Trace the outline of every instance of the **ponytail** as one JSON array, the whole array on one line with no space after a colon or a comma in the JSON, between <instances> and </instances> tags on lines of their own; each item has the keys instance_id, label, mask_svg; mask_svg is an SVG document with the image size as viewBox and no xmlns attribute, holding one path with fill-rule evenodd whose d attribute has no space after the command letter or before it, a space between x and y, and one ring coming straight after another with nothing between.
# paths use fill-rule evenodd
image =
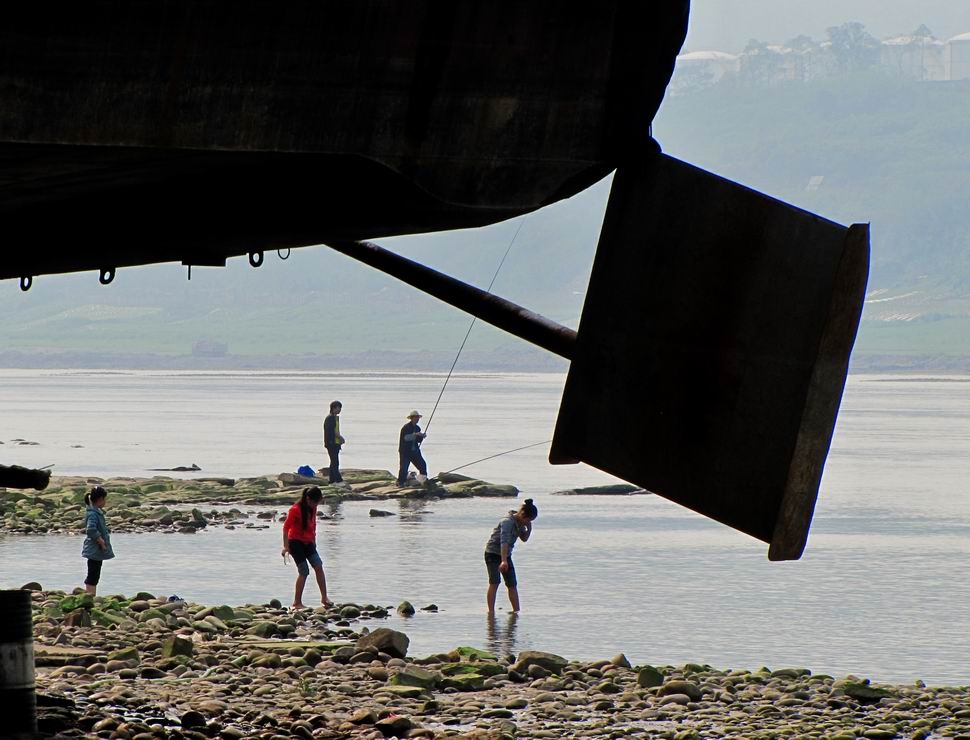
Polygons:
<instances>
[{"instance_id":1,"label":"ponytail","mask_svg":"<svg viewBox=\"0 0 970 740\"><path fill-rule=\"evenodd\" d=\"M531 520L535 520L538 515L538 511L531 498L525 500L522 505L520 511L522 514Z\"/></svg>"},{"instance_id":2,"label":"ponytail","mask_svg":"<svg viewBox=\"0 0 970 740\"><path fill-rule=\"evenodd\" d=\"M106 498L107 494L106 490L101 486L94 486L90 492L85 494L85 504L89 506L93 504L98 500L102 501Z\"/></svg>"},{"instance_id":3,"label":"ponytail","mask_svg":"<svg viewBox=\"0 0 970 740\"><path fill-rule=\"evenodd\" d=\"M306 529L312 513L310 505L310 501L317 503L322 499L322 492L317 486L304 488L299 504L301 515L302 528Z\"/></svg>"}]
</instances>

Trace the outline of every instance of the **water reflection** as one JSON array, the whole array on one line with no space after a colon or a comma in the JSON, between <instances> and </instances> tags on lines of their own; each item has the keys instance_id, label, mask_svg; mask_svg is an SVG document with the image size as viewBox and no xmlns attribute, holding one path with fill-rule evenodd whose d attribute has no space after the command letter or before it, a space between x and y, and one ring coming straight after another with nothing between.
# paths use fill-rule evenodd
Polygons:
<instances>
[{"instance_id":1,"label":"water reflection","mask_svg":"<svg viewBox=\"0 0 970 740\"><path fill-rule=\"evenodd\" d=\"M430 513L427 507L427 502L424 498L408 497L403 497L398 499L399 509L399 521L408 523L417 522L423 522L426 514Z\"/></svg>"},{"instance_id":2,"label":"water reflection","mask_svg":"<svg viewBox=\"0 0 970 740\"><path fill-rule=\"evenodd\" d=\"M515 612L509 612L505 620L504 625L500 625L501 618L492 613L487 615L487 625L486 650L499 658L503 658L507 656L516 654L516 636L519 614Z\"/></svg>"}]
</instances>

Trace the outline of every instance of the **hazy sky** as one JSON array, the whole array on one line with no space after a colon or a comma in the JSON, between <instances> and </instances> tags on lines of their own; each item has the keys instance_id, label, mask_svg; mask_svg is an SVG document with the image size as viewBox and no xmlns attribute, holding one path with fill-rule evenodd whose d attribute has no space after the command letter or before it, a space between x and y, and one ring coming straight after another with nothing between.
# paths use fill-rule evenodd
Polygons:
<instances>
[{"instance_id":1,"label":"hazy sky","mask_svg":"<svg viewBox=\"0 0 970 740\"><path fill-rule=\"evenodd\" d=\"M738 53L751 38L772 42L784 42L802 34L821 40L826 37L826 28L851 21L861 21L875 37L883 38L915 30L921 23L927 25L937 38L945 39L970 30L970 0L692 0L690 30L683 51L713 49Z\"/></svg>"}]
</instances>

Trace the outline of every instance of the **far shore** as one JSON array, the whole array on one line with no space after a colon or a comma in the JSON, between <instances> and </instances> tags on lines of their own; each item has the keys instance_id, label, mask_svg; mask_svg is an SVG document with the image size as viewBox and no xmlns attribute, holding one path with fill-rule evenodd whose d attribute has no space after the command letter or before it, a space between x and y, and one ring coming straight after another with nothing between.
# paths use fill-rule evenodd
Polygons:
<instances>
[{"instance_id":1,"label":"far shore","mask_svg":"<svg viewBox=\"0 0 970 740\"><path fill-rule=\"evenodd\" d=\"M227 354L218 356L166 353L112 353L103 351L25 350L0 350L0 369L23 370L111 370L247 372L245 371L380 373L445 372L453 359L453 351L369 351L352 354ZM970 375L970 355L865 353L855 352L850 360L849 375L894 374ZM534 348L526 348L518 352L468 351L462 355L462 372L566 374L569 367L565 360Z\"/></svg>"}]
</instances>

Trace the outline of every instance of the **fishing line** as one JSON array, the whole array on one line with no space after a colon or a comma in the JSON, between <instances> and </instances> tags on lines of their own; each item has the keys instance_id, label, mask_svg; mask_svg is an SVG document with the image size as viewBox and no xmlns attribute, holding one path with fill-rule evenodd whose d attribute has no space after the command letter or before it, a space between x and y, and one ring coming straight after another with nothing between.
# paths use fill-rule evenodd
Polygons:
<instances>
[{"instance_id":1,"label":"fishing line","mask_svg":"<svg viewBox=\"0 0 970 740\"><path fill-rule=\"evenodd\" d=\"M463 349L477 320L477 317L473 317L468 329L445 380L431 413L425 426L424 433L426 434L429 428L435 412L459 359ZM524 223L524 217L519 223L517 228L499 265L495 272L486 292L490 293L496 279Z\"/></svg>"},{"instance_id":2,"label":"fishing line","mask_svg":"<svg viewBox=\"0 0 970 740\"><path fill-rule=\"evenodd\" d=\"M488 456L462 465L447 471L441 473L428 481L438 480L442 476L484 461L522 450L546 444L550 444L552 440L535 443L509 450Z\"/></svg>"}]
</instances>

